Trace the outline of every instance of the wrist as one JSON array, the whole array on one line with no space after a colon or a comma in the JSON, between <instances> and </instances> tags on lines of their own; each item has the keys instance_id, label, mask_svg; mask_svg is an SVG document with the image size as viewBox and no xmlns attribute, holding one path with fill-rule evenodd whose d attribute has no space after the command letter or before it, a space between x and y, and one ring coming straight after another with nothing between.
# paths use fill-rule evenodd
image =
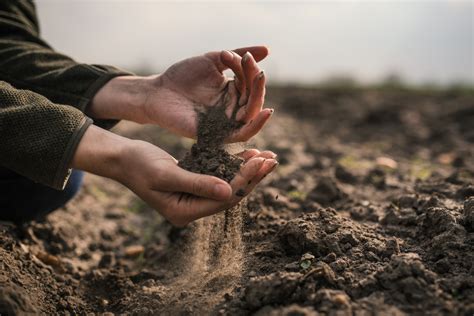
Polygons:
<instances>
[{"instance_id":1,"label":"wrist","mask_svg":"<svg viewBox=\"0 0 474 316\"><path fill-rule=\"evenodd\" d=\"M160 80L158 75L145 77L139 76L120 76L112 79L97 92L86 111L86 114L95 119L124 119L141 123L148 123L148 119L146 113L145 106L147 99L153 92Z\"/></svg>"},{"instance_id":2,"label":"wrist","mask_svg":"<svg viewBox=\"0 0 474 316\"><path fill-rule=\"evenodd\" d=\"M71 166L73 168L86 171L97 175L113 179L122 183L126 177L123 173L127 168L126 163L126 154L133 145L135 141L112 133L94 125L91 125L84 134L77 148L72 161Z\"/></svg>"}]
</instances>

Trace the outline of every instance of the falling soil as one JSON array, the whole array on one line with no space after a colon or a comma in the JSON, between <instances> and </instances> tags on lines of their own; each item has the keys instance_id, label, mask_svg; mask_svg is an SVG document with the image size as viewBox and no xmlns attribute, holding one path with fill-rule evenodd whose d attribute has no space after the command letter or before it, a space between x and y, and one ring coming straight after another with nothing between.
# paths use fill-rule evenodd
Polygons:
<instances>
[{"instance_id":1,"label":"falling soil","mask_svg":"<svg viewBox=\"0 0 474 316\"><path fill-rule=\"evenodd\" d=\"M278 153L280 165L277 172L266 178L248 198L247 203L227 213L234 218L226 222L224 214L198 221L184 230L175 229L123 187L109 180L89 175L79 196L66 207L48 216L46 221L22 227L0 223L0 313L4 315L27 314L100 314L105 313L142 315L474 315L474 92L459 90L429 91L381 89L302 89L290 87L268 89L267 98L279 113L255 140L257 147ZM189 144L155 127L120 123L117 132L128 137L141 138L155 143L176 156L183 156L189 149Z\"/></svg>"},{"instance_id":2,"label":"falling soil","mask_svg":"<svg viewBox=\"0 0 474 316\"><path fill-rule=\"evenodd\" d=\"M242 274L243 257L242 236L242 209L240 204L227 210L220 214L198 220L193 226L186 238L189 242L181 256L182 260L189 268L180 275L170 286L166 291L170 293L182 292L187 293L181 300L180 305L189 297L187 304L188 311L199 314L208 312L219 303L222 293L230 291L239 285ZM179 163L180 167L192 172L216 176L230 183L242 165L243 159L229 153L224 146L225 139L243 125L235 119L239 107L236 100L230 118L225 114L230 102L224 93L223 96L214 106L208 107L197 113L197 141L191 149ZM162 313L176 314L175 303L172 298L168 298L167 308L161 310ZM208 290L210 285L213 289L207 295L205 304L196 304L195 298Z\"/></svg>"}]
</instances>

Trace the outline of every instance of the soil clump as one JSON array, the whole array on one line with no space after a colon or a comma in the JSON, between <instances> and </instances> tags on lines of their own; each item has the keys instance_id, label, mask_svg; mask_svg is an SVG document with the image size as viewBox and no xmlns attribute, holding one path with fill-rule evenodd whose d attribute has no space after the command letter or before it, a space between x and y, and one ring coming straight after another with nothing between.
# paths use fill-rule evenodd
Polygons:
<instances>
[{"instance_id":1,"label":"soil clump","mask_svg":"<svg viewBox=\"0 0 474 316\"><path fill-rule=\"evenodd\" d=\"M225 139L243 125L234 119L239 108L236 104L230 119L226 114L227 107L224 96L217 104L197 113L198 119L197 142L193 145L191 149L179 163L179 166L189 171L197 173L216 176L228 182L232 180L243 162L242 159L227 152L224 146ZM224 99L224 102L220 101Z\"/></svg>"}]
</instances>

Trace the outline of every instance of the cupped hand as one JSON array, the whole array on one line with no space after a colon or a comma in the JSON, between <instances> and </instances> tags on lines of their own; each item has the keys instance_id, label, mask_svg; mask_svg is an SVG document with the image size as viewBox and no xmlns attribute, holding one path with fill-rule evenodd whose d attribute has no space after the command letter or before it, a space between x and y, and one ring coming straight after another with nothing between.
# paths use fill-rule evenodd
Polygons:
<instances>
[{"instance_id":1,"label":"cupped hand","mask_svg":"<svg viewBox=\"0 0 474 316\"><path fill-rule=\"evenodd\" d=\"M156 146L142 141L136 141L123 155L124 173L118 180L128 187L152 207L157 210L174 225L183 226L196 219L214 214L218 212L229 208L240 202L266 175L274 170L278 163L275 159L276 155L269 151L261 152L255 149L247 150L239 154L244 160L244 164L230 184L214 176L202 175L190 172L178 167L176 159Z\"/></svg>"},{"instance_id":2,"label":"cupped hand","mask_svg":"<svg viewBox=\"0 0 474 316\"><path fill-rule=\"evenodd\" d=\"M206 107L218 105L224 101L226 108L226 114L230 117L235 109L236 119L244 123L242 127L230 136L226 141L231 142L246 141L259 132L273 113L273 109L263 109L265 90L265 74L260 69L257 63L268 55L268 49L263 46L255 46L236 49L232 51L209 52L203 55L186 59L173 65L162 74L155 78L152 91L148 93L144 106L144 110L149 120L182 136L195 138L197 133L197 112ZM234 78L226 77L223 72L227 69L231 69L236 74Z\"/></svg>"}]
</instances>

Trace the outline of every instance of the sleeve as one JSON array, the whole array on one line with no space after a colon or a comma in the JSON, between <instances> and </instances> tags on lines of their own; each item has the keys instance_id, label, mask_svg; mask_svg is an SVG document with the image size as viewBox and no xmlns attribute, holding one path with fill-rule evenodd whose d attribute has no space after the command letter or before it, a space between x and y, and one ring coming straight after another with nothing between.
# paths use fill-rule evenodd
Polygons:
<instances>
[{"instance_id":1,"label":"sleeve","mask_svg":"<svg viewBox=\"0 0 474 316\"><path fill-rule=\"evenodd\" d=\"M71 172L69 166L77 146L87 128L93 121L88 118L79 110L71 106L55 104L44 97L31 91L14 89L9 83L0 81L0 166L10 169L32 180L57 189L63 189Z\"/></svg>"},{"instance_id":2,"label":"sleeve","mask_svg":"<svg viewBox=\"0 0 474 316\"><path fill-rule=\"evenodd\" d=\"M53 50L40 36L35 7L31 0L1 0L0 5L0 79L10 83L17 88L26 89L42 95L54 103L70 105L83 112L99 89L115 76L130 75L130 73L111 66L83 64ZM98 125L105 127L110 127L110 121L99 121Z\"/></svg>"}]
</instances>

